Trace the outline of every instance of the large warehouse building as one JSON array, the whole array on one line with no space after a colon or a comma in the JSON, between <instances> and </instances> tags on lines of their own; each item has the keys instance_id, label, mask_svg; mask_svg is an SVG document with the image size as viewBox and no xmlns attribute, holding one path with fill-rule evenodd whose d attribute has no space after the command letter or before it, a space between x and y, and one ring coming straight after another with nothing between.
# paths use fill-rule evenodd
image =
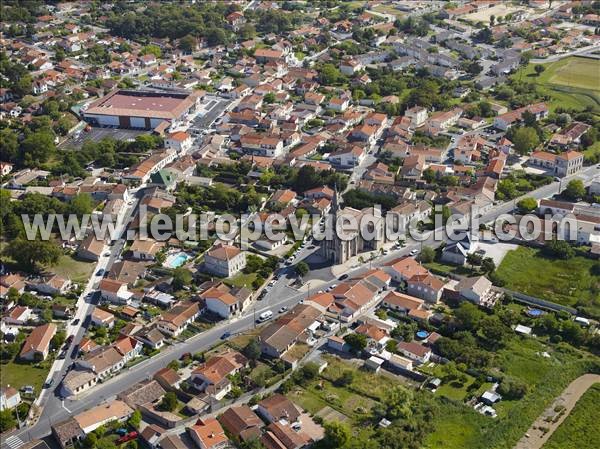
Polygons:
<instances>
[{"instance_id":1,"label":"large warehouse building","mask_svg":"<svg viewBox=\"0 0 600 449\"><path fill-rule=\"evenodd\" d=\"M154 130L159 126L164 128L167 124L175 125L187 119L189 115L195 112L200 103L202 91L187 93L121 90L116 90L93 102L85 109L81 111L83 119L96 126Z\"/></svg>"}]
</instances>

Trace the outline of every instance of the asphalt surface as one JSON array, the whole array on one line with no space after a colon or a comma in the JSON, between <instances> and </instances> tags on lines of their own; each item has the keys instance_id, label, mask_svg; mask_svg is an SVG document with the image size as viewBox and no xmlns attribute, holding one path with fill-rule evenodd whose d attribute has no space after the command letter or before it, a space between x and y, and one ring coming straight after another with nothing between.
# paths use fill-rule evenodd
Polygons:
<instances>
[{"instance_id":1,"label":"asphalt surface","mask_svg":"<svg viewBox=\"0 0 600 449\"><path fill-rule=\"evenodd\" d=\"M256 326L255 318L267 310L272 310L275 317L279 308L283 306L290 308L307 297L308 292L304 291L300 292L287 286L290 277L282 275L262 301L258 301L241 317L220 323L214 327L193 337L185 342L169 347L156 356L123 371L116 376L96 386L76 399L66 399L63 403L56 395L49 396L41 418L33 426L22 429L10 435L24 441L41 438L49 434L51 425L115 397L119 393L137 382L150 378L155 372L167 365L170 361L179 359L186 352L194 353L206 350L220 341L220 337L226 332L236 335ZM435 241L433 232L430 237L421 243L410 241L403 247L358 268L348 270L348 276L358 275L372 267L378 267L398 257L406 255L413 249L418 249L423 245L438 247L441 241ZM518 199L495 206L480 218L482 222L492 221L502 214L511 213ZM600 169L594 165L563 181L561 186L565 187L568 180L578 178L587 183L595 176L600 176ZM539 199L550 196L558 192L559 182L555 182L527 194ZM318 286L324 290L329 286L339 281L333 275ZM4 441L2 448L15 449ZM285 268L282 273L291 273L291 268ZM111 258L118 254L114 246ZM311 251L307 248L305 252L307 256ZM84 331L79 328L78 336ZM60 373L64 373L64 366Z\"/></svg>"}]
</instances>

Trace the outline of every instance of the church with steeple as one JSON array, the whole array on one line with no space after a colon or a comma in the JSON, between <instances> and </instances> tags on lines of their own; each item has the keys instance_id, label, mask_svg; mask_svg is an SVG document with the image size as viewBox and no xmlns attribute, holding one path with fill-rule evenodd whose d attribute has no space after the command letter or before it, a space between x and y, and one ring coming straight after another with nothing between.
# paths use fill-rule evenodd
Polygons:
<instances>
[{"instance_id":1,"label":"church with steeple","mask_svg":"<svg viewBox=\"0 0 600 449\"><path fill-rule=\"evenodd\" d=\"M341 199L336 187L334 196L325 224L334 232L326 233L327 237L321 241L320 256L334 264L343 264L351 258L360 254L380 250L383 246L385 239L385 218L381 216L380 209L374 206L360 210L349 207L342 207ZM348 224L351 220L357 224L356 228L352 227L349 229ZM340 230L342 221L346 225L342 236Z\"/></svg>"}]
</instances>

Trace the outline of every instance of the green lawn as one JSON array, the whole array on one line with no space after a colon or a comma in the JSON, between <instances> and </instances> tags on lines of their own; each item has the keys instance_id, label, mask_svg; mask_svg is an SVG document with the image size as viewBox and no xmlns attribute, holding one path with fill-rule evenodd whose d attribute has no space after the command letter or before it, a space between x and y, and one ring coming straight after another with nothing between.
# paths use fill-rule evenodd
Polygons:
<instances>
[{"instance_id":1,"label":"green lawn","mask_svg":"<svg viewBox=\"0 0 600 449\"><path fill-rule=\"evenodd\" d=\"M598 423L600 423L600 394L600 384L595 384L581 397L569 415L549 439L543 447L543 449L572 449L595 448L600 447L600 434L598 431Z\"/></svg>"},{"instance_id":2,"label":"green lawn","mask_svg":"<svg viewBox=\"0 0 600 449\"><path fill-rule=\"evenodd\" d=\"M26 385L34 385L36 397L40 393L49 371L52 364L52 360L48 360L38 364L30 363L23 363L13 361L9 363L0 365L1 376L1 383L3 387L9 385L15 389L19 389Z\"/></svg>"},{"instance_id":3,"label":"green lawn","mask_svg":"<svg viewBox=\"0 0 600 449\"><path fill-rule=\"evenodd\" d=\"M48 268L48 270L53 272L59 276L70 279L73 282L81 284L87 283L95 267L95 264L91 262L86 262L78 260L69 255L61 256L57 265Z\"/></svg>"},{"instance_id":4,"label":"green lawn","mask_svg":"<svg viewBox=\"0 0 600 449\"><path fill-rule=\"evenodd\" d=\"M552 98L550 106L552 110L559 106L580 109L590 106L600 113L600 61L576 56L562 59L555 62L542 64L546 70L537 76L534 68L536 64L530 64L517 72L513 78L537 84L542 92Z\"/></svg>"},{"instance_id":5,"label":"green lawn","mask_svg":"<svg viewBox=\"0 0 600 449\"><path fill-rule=\"evenodd\" d=\"M505 282L505 287L516 291L568 306L583 305L600 314L600 300L593 290L600 282L600 277L592 275L590 271L595 262L583 256L577 256L567 260L561 260L548 258L543 255L540 250L525 247L521 247L508 253L497 270L497 276Z\"/></svg>"},{"instance_id":6,"label":"green lawn","mask_svg":"<svg viewBox=\"0 0 600 449\"><path fill-rule=\"evenodd\" d=\"M327 406L348 417L357 425L364 418L378 402L386 397L388 392L399 383L388 377L370 372L365 372L357 366L329 356L325 356L328 366L322 374L320 378L303 387L296 386L288 395L290 399L312 414L316 414ZM349 385L339 386L335 382L344 371L352 371L354 375L353 380Z\"/></svg>"},{"instance_id":7,"label":"green lawn","mask_svg":"<svg viewBox=\"0 0 600 449\"><path fill-rule=\"evenodd\" d=\"M246 287L252 290L252 282L257 278L257 273L253 273L247 274L241 272L230 278L227 278L224 282L232 286L239 287Z\"/></svg>"}]
</instances>

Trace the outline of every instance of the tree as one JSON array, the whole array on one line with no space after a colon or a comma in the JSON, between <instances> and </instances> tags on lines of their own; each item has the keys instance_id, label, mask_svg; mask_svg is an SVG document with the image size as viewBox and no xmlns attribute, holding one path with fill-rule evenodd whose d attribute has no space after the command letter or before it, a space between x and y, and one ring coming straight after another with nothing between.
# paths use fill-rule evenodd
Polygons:
<instances>
[{"instance_id":1,"label":"tree","mask_svg":"<svg viewBox=\"0 0 600 449\"><path fill-rule=\"evenodd\" d=\"M51 346L56 349L60 348L64 343L66 339L66 334L64 330L62 330L57 332L54 336L51 341Z\"/></svg>"},{"instance_id":2,"label":"tree","mask_svg":"<svg viewBox=\"0 0 600 449\"><path fill-rule=\"evenodd\" d=\"M172 285L175 290L180 290L184 287L190 285L192 281L192 275L191 271L183 267L176 267L173 272L173 281Z\"/></svg>"},{"instance_id":3,"label":"tree","mask_svg":"<svg viewBox=\"0 0 600 449\"><path fill-rule=\"evenodd\" d=\"M565 260L572 258L575 254L575 251L567 241L554 239L550 242L548 242L544 248L544 252L550 256Z\"/></svg>"},{"instance_id":4,"label":"tree","mask_svg":"<svg viewBox=\"0 0 600 449\"><path fill-rule=\"evenodd\" d=\"M97 446L98 438L95 432L90 432L86 437L83 442L84 446L87 448L96 448Z\"/></svg>"},{"instance_id":5,"label":"tree","mask_svg":"<svg viewBox=\"0 0 600 449\"><path fill-rule=\"evenodd\" d=\"M586 193L585 187L582 180L578 179L574 179L569 182L567 186L563 192L563 196L564 196L568 199L573 201L577 201L584 197Z\"/></svg>"},{"instance_id":6,"label":"tree","mask_svg":"<svg viewBox=\"0 0 600 449\"><path fill-rule=\"evenodd\" d=\"M524 155L528 154L532 150L539 145L539 138L538 134L536 130L530 127L521 127L516 130L513 134L512 139L515 149L519 154Z\"/></svg>"},{"instance_id":7,"label":"tree","mask_svg":"<svg viewBox=\"0 0 600 449\"><path fill-rule=\"evenodd\" d=\"M304 277L309 271L309 267L307 263L303 261L302 261L295 265L295 270L296 272L299 276Z\"/></svg>"},{"instance_id":8,"label":"tree","mask_svg":"<svg viewBox=\"0 0 600 449\"><path fill-rule=\"evenodd\" d=\"M342 386L346 386L351 384L353 382L354 378L354 372L351 370L347 370L343 371L339 378L335 381L336 385Z\"/></svg>"},{"instance_id":9,"label":"tree","mask_svg":"<svg viewBox=\"0 0 600 449\"><path fill-rule=\"evenodd\" d=\"M267 104L271 104L275 102L276 101L276 97L274 93L272 92L268 92L270 93L265 94L263 98L263 101Z\"/></svg>"},{"instance_id":10,"label":"tree","mask_svg":"<svg viewBox=\"0 0 600 449\"><path fill-rule=\"evenodd\" d=\"M319 74L320 82L326 85L331 85L336 83L344 77L339 70L333 64L327 63L322 66Z\"/></svg>"},{"instance_id":11,"label":"tree","mask_svg":"<svg viewBox=\"0 0 600 449\"><path fill-rule=\"evenodd\" d=\"M248 344L242 349L242 353L250 360L256 360L260 357L261 351L260 344L257 339L253 339L248 342Z\"/></svg>"},{"instance_id":12,"label":"tree","mask_svg":"<svg viewBox=\"0 0 600 449\"><path fill-rule=\"evenodd\" d=\"M76 215L80 217L87 214L91 214L93 210L94 204L91 195L88 193L79 193L72 198L69 204L69 212Z\"/></svg>"},{"instance_id":13,"label":"tree","mask_svg":"<svg viewBox=\"0 0 600 449\"><path fill-rule=\"evenodd\" d=\"M482 260L481 268L484 273L492 273L496 268L496 266L494 261L491 257L487 257Z\"/></svg>"},{"instance_id":14,"label":"tree","mask_svg":"<svg viewBox=\"0 0 600 449\"><path fill-rule=\"evenodd\" d=\"M13 416L12 410L7 409L0 412L0 432L4 432L13 428L18 424Z\"/></svg>"},{"instance_id":15,"label":"tree","mask_svg":"<svg viewBox=\"0 0 600 449\"><path fill-rule=\"evenodd\" d=\"M475 253L468 253L466 257L466 261L471 267L472 268L477 265L477 266L481 265L482 261L482 257L479 254Z\"/></svg>"},{"instance_id":16,"label":"tree","mask_svg":"<svg viewBox=\"0 0 600 449\"><path fill-rule=\"evenodd\" d=\"M9 128L3 128L0 132L0 160L10 162L15 162L17 156L18 148L18 137L17 133L13 130Z\"/></svg>"},{"instance_id":17,"label":"tree","mask_svg":"<svg viewBox=\"0 0 600 449\"><path fill-rule=\"evenodd\" d=\"M41 130L31 134L25 138L21 144L21 152L20 156L23 164L28 167L34 167L44 163L55 150L54 137L50 131L46 130Z\"/></svg>"},{"instance_id":18,"label":"tree","mask_svg":"<svg viewBox=\"0 0 600 449\"><path fill-rule=\"evenodd\" d=\"M509 377L505 377L499 385L497 391L501 395L506 399L513 400L521 399L525 395L527 391L527 385L523 382L514 378Z\"/></svg>"},{"instance_id":19,"label":"tree","mask_svg":"<svg viewBox=\"0 0 600 449\"><path fill-rule=\"evenodd\" d=\"M36 271L38 264L47 265L53 265L57 263L62 253L61 248L52 241L34 240L26 240L21 238L17 238L9 243L5 250L5 254L13 259L23 269L30 272Z\"/></svg>"},{"instance_id":20,"label":"tree","mask_svg":"<svg viewBox=\"0 0 600 449\"><path fill-rule=\"evenodd\" d=\"M327 422L323 425L324 429L324 436L323 443L325 447L333 449L342 447L349 441L351 434L349 427L344 422L330 421L332 422Z\"/></svg>"},{"instance_id":21,"label":"tree","mask_svg":"<svg viewBox=\"0 0 600 449\"><path fill-rule=\"evenodd\" d=\"M180 39L178 46L181 50L187 53L192 53L196 45L196 40L193 36L189 35L187 35Z\"/></svg>"},{"instance_id":22,"label":"tree","mask_svg":"<svg viewBox=\"0 0 600 449\"><path fill-rule=\"evenodd\" d=\"M365 335L361 334L352 333L344 336L344 340L351 348L353 352L357 353L365 349L367 345L367 339Z\"/></svg>"},{"instance_id":23,"label":"tree","mask_svg":"<svg viewBox=\"0 0 600 449\"><path fill-rule=\"evenodd\" d=\"M421 251L421 252L419 256L419 260L423 263L430 263L434 261L435 257L435 251L432 247L426 246L424 246Z\"/></svg>"},{"instance_id":24,"label":"tree","mask_svg":"<svg viewBox=\"0 0 600 449\"><path fill-rule=\"evenodd\" d=\"M141 423L142 417L141 413L139 410L135 410L131 416L128 421L128 424L132 427L136 429L139 429Z\"/></svg>"},{"instance_id":25,"label":"tree","mask_svg":"<svg viewBox=\"0 0 600 449\"><path fill-rule=\"evenodd\" d=\"M173 392L167 392L164 396L161 402L161 407L163 410L172 412L173 411L177 408L178 402L176 394Z\"/></svg>"},{"instance_id":26,"label":"tree","mask_svg":"<svg viewBox=\"0 0 600 449\"><path fill-rule=\"evenodd\" d=\"M470 330L474 330L478 329L481 321L484 315L482 311L480 311L478 307L473 304L469 302L463 302L455 311L455 316L458 321L463 329Z\"/></svg>"},{"instance_id":27,"label":"tree","mask_svg":"<svg viewBox=\"0 0 600 449\"><path fill-rule=\"evenodd\" d=\"M488 343L495 347L499 347L503 339L507 333L507 328L500 320L497 316L489 316L482 320L481 330L484 336Z\"/></svg>"},{"instance_id":28,"label":"tree","mask_svg":"<svg viewBox=\"0 0 600 449\"><path fill-rule=\"evenodd\" d=\"M536 209L537 209L538 204L536 199L531 197L526 197L528 198L524 198L517 203L517 206L519 210L519 212L524 213L522 214L530 213Z\"/></svg>"},{"instance_id":29,"label":"tree","mask_svg":"<svg viewBox=\"0 0 600 449\"><path fill-rule=\"evenodd\" d=\"M545 67L543 65L537 64L534 67L537 77L538 76L545 71Z\"/></svg>"}]
</instances>

